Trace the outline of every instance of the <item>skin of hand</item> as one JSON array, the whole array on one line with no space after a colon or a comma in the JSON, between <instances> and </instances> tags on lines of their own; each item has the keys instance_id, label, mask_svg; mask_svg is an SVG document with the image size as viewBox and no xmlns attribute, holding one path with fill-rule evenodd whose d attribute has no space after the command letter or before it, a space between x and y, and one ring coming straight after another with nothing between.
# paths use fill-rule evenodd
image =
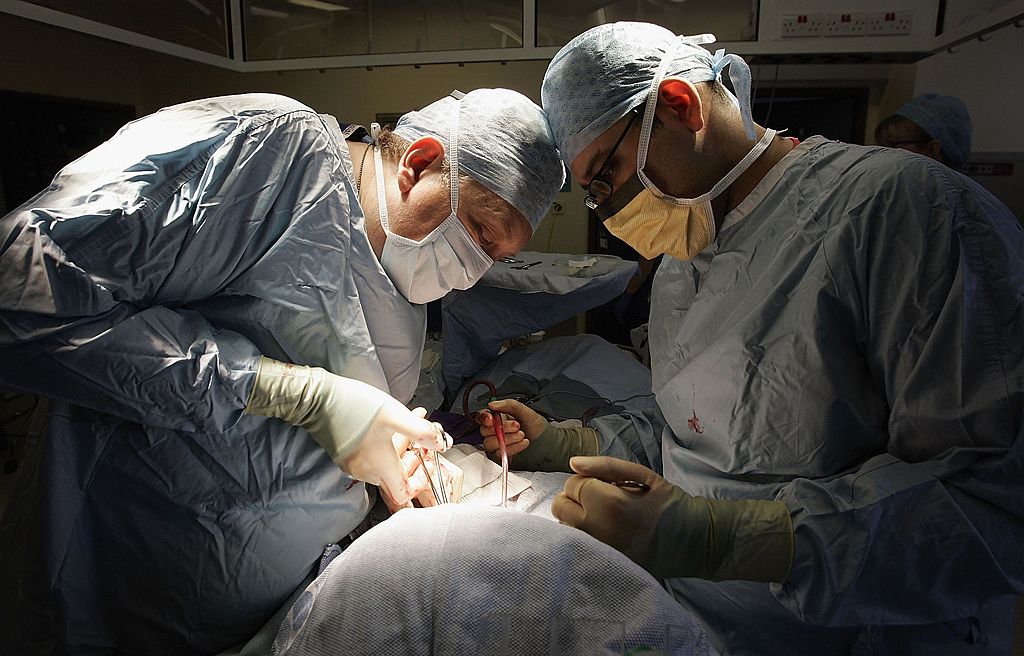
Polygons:
<instances>
[{"instance_id":1,"label":"skin of hand","mask_svg":"<svg viewBox=\"0 0 1024 656\"><path fill-rule=\"evenodd\" d=\"M490 401L488 407L501 413L507 450L510 458L526 449L534 439L541 435L547 427L548 423L543 417L521 402L510 399ZM484 438L483 447L492 460L500 461L499 445L494 431L492 413L482 411L476 416L481 425L480 432Z\"/></svg>"},{"instance_id":2,"label":"skin of hand","mask_svg":"<svg viewBox=\"0 0 1024 656\"><path fill-rule=\"evenodd\" d=\"M452 445L451 437L439 430L438 424L428 423L429 429L425 429L423 420L428 412L423 408L417 408L409 412L395 400L396 411L389 413L385 422L380 422L379 430L391 431L390 439L385 439L381 436L366 435L357 449L340 463L343 469L356 479L379 486L388 498L398 505L408 504L417 493L416 488L411 482L401 459L412 445L427 445L445 450Z\"/></svg>"},{"instance_id":3,"label":"skin of hand","mask_svg":"<svg viewBox=\"0 0 1024 656\"><path fill-rule=\"evenodd\" d=\"M584 531L618 550L640 564L644 564L654 538L663 503L676 488L653 471L639 464L608 457L575 457L570 460L570 465L576 474L565 481L563 491L556 496L551 507L552 514L561 522ZM650 486L650 490L640 493L634 490L615 486L611 481L637 480Z\"/></svg>"}]
</instances>

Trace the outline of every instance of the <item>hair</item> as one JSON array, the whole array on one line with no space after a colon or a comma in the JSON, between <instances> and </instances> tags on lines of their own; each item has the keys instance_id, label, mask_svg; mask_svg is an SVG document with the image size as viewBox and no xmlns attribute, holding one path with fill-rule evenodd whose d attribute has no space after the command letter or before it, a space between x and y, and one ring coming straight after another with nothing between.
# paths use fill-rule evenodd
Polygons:
<instances>
[{"instance_id":1,"label":"hair","mask_svg":"<svg viewBox=\"0 0 1024 656\"><path fill-rule=\"evenodd\" d=\"M874 130L875 143L881 143L884 137L889 130L893 130L903 134L907 135L907 140L911 141L928 142L934 138L916 123L909 119L901 115L894 114L887 117L880 122Z\"/></svg>"},{"instance_id":2,"label":"hair","mask_svg":"<svg viewBox=\"0 0 1024 656\"><path fill-rule=\"evenodd\" d=\"M397 163L411 145L410 141L394 133L389 127L384 127L378 138L378 142L381 148L382 157L390 162ZM450 185L450 162L446 154L443 161L442 180L445 185ZM475 179L465 173L460 171L459 179L461 184L470 184L481 185Z\"/></svg>"}]
</instances>

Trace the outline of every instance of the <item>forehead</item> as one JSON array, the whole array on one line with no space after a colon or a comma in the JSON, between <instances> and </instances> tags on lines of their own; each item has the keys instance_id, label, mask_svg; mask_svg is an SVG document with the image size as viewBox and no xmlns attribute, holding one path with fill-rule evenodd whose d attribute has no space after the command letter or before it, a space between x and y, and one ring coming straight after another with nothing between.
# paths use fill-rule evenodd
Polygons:
<instances>
[{"instance_id":1,"label":"forehead","mask_svg":"<svg viewBox=\"0 0 1024 656\"><path fill-rule=\"evenodd\" d=\"M596 169L600 167L610 150L621 134L629 117L625 115L601 133L574 158L570 167L570 172L576 181L582 184L588 182L590 178L598 173Z\"/></svg>"},{"instance_id":2,"label":"forehead","mask_svg":"<svg viewBox=\"0 0 1024 656\"><path fill-rule=\"evenodd\" d=\"M531 226L523 213L497 194L475 180L469 179L464 181L460 189L460 193L465 199L472 218L491 225L496 228L513 243L528 241L532 233Z\"/></svg>"}]
</instances>

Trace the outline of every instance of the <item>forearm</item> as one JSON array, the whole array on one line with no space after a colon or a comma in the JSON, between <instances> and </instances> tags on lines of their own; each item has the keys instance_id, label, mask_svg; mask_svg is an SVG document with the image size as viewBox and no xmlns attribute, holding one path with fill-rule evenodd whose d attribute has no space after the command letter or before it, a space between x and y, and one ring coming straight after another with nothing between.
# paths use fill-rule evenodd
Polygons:
<instances>
[{"instance_id":1,"label":"forearm","mask_svg":"<svg viewBox=\"0 0 1024 656\"><path fill-rule=\"evenodd\" d=\"M218 331L194 312L176 312L160 306L137 312L123 303L103 314L56 327L60 320L45 321L37 316L31 319L45 336L0 345L0 383L9 387L62 400L147 425L199 432L221 433L233 426L240 418L254 380L259 352L248 339L228 331ZM8 327L14 322L24 322L25 316L0 312L0 324Z\"/></svg>"}]
</instances>

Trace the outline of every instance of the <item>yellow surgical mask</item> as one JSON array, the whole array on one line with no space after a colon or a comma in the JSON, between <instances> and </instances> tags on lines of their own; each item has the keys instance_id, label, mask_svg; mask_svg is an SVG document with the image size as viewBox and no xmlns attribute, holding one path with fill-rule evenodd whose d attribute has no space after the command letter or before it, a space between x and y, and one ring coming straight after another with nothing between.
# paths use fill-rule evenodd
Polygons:
<instances>
[{"instance_id":1,"label":"yellow surgical mask","mask_svg":"<svg viewBox=\"0 0 1024 656\"><path fill-rule=\"evenodd\" d=\"M707 193L691 199L673 197L663 193L644 174L642 169L649 141L649 132L641 138L637 172L619 189L596 208L596 212L611 233L631 246L645 258L652 259L662 254L685 260L690 260L712 243L716 235L716 224L711 202L731 185L769 146L776 133L769 129L740 162L731 170Z\"/></svg>"}]
</instances>

